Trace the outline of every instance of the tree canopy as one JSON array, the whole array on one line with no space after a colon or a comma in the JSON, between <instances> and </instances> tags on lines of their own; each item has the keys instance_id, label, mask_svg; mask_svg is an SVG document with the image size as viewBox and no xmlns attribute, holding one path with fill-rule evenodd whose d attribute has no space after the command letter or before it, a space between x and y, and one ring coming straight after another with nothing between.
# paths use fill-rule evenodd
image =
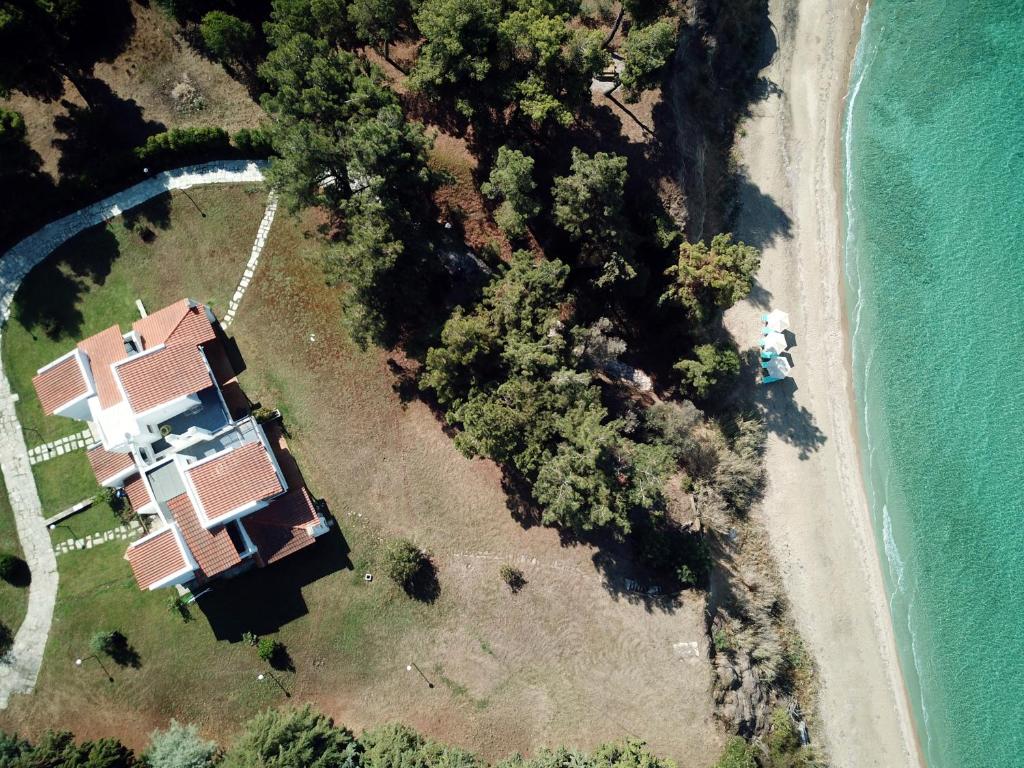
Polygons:
<instances>
[{"instance_id":1,"label":"tree canopy","mask_svg":"<svg viewBox=\"0 0 1024 768\"><path fill-rule=\"evenodd\" d=\"M538 214L541 209L534 195L536 184L532 176L534 165L534 160L520 151L507 146L503 146L498 149L498 154L487 181L481 185L481 191L488 198L500 200L501 204L495 213L495 220L505 233L512 238L522 237L526 232L527 220Z\"/></svg>"},{"instance_id":2,"label":"tree canopy","mask_svg":"<svg viewBox=\"0 0 1024 768\"><path fill-rule=\"evenodd\" d=\"M718 234L711 240L710 248L703 240L696 243L683 243L680 247L677 263L669 268L665 274L672 279L661 300L681 305L695 320L703 320L712 309L726 309L747 296L752 288L754 275L760 264L760 253L757 249L742 242L733 242L731 234Z\"/></svg>"},{"instance_id":3,"label":"tree canopy","mask_svg":"<svg viewBox=\"0 0 1024 768\"><path fill-rule=\"evenodd\" d=\"M627 35L622 50L624 63L621 75L621 83L624 89L626 102L637 102L641 92L658 85L657 77L676 48L677 34L675 22L664 19L648 26L633 26Z\"/></svg>"},{"instance_id":4,"label":"tree canopy","mask_svg":"<svg viewBox=\"0 0 1024 768\"><path fill-rule=\"evenodd\" d=\"M581 261L600 270L596 285L603 286L634 277L636 270L633 261L633 238L624 211L625 187L627 176L627 159L604 151L589 155L578 148L573 148L570 175L555 178L553 192L554 202L553 215L555 222L574 240L580 243Z\"/></svg>"}]
</instances>

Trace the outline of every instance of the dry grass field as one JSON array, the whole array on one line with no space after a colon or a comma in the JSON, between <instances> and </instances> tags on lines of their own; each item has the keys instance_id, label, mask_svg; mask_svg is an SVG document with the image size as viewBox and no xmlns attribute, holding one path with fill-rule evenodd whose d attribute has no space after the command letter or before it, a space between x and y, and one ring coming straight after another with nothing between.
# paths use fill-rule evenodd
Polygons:
<instances>
[{"instance_id":1,"label":"dry grass field","mask_svg":"<svg viewBox=\"0 0 1024 768\"><path fill-rule=\"evenodd\" d=\"M341 530L303 553L270 568L217 584L186 624L167 609L167 592L139 593L117 542L60 556L61 585L53 629L36 694L16 698L0 716L0 727L32 734L48 727L69 728L84 737L116 734L137 746L171 717L199 723L204 732L225 740L251 713L271 704L312 702L355 729L396 719L491 758L563 744L587 749L603 741L635 735L683 766L708 766L716 758L724 735L713 719L703 623L704 599L694 592L665 607L626 600L595 566L591 546L563 546L555 530L523 526L512 518L493 463L462 458L429 408L415 399L403 403L387 352L355 348L338 324L338 292L323 285L313 224L281 210L231 333L248 365L240 380L251 400L282 409L290 448L313 493L326 500ZM115 254L103 284L88 283L73 297L84 327L108 310L108 288L120 306L138 294L151 308L186 294L221 307L232 286L215 286L209 277L241 273L265 196L224 188L197 191L196 201L211 210L228 208L236 214L199 219L183 195L165 201L168 223L148 245L119 221L79 236L65 251L99 239L110 244ZM377 571L381 543L400 534L432 553L440 591L432 602L412 600ZM119 627L139 654L139 667L115 667L109 684L98 668L74 668L94 630ZM284 642L293 668L276 674L284 690L255 676L264 667L239 635L248 629ZM498 576L504 562L522 568L528 584L514 596ZM12 364L7 333L4 360ZM415 663L427 680L406 668Z\"/></svg>"}]
</instances>

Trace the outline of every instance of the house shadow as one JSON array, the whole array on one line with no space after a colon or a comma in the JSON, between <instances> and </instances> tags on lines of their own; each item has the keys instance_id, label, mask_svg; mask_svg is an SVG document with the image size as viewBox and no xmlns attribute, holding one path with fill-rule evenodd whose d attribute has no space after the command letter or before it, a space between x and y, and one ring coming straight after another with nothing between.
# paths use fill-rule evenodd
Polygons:
<instances>
[{"instance_id":1,"label":"house shadow","mask_svg":"<svg viewBox=\"0 0 1024 768\"><path fill-rule=\"evenodd\" d=\"M194 604L206 618L216 639L232 643L240 642L244 633L249 632L262 636L274 633L310 612L302 594L305 587L341 570L353 570L353 565L349 557L350 547L336 524L325 534L319 537L314 544L265 568L252 569L236 577L212 582L207 592L201 594Z\"/></svg>"}]
</instances>

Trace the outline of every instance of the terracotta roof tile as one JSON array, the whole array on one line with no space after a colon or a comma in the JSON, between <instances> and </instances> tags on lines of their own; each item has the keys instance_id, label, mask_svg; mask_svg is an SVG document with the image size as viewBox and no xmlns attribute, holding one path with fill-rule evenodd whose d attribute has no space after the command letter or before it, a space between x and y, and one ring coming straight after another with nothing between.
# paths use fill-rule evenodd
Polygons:
<instances>
[{"instance_id":1,"label":"terracotta roof tile","mask_svg":"<svg viewBox=\"0 0 1024 768\"><path fill-rule=\"evenodd\" d=\"M80 342L78 346L88 357L100 404L105 409L121 402L122 396L111 368L112 364L124 359L128 356L120 329L115 325Z\"/></svg>"},{"instance_id":2,"label":"terracotta roof tile","mask_svg":"<svg viewBox=\"0 0 1024 768\"><path fill-rule=\"evenodd\" d=\"M267 498L282 492L283 488L266 449L259 441L238 447L226 454L197 465L190 466L187 471L193 483L207 519L213 521L249 503Z\"/></svg>"},{"instance_id":3,"label":"terracotta roof tile","mask_svg":"<svg viewBox=\"0 0 1024 768\"><path fill-rule=\"evenodd\" d=\"M133 543L125 553L140 588L145 589L181 571L189 565L181 550L172 530L169 528L144 541Z\"/></svg>"},{"instance_id":4,"label":"terracotta roof tile","mask_svg":"<svg viewBox=\"0 0 1024 768\"><path fill-rule=\"evenodd\" d=\"M131 454L108 452L100 444L87 450L87 457L97 480L100 484L109 479L122 473L135 466L134 460Z\"/></svg>"},{"instance_id":5,"label":"terracotta roof tile","mask_svg":"<svg viewBox=\"0 0 1024 768\"><path fill-rule=\"evenodd\" d=\"M190 308L189 299L183 299L134 322L132 327L142 340L144 349L149 349L165 342L182 320Z\"/></svg>"},{"instance_id":6,"label":"terracotta roof tile","mask_svg":"<svg viewBox=\"0 0 1024 768\"><path fill-rule=\"evenodd\" d=\"M273 563L313 543L316 539L308 532L308 527L318 522L318 517L309 494L304 487L289 492L266 507L242 519L242 523L259 552L261 558L265 564Z\"/></svg>"},{"instance_id":7,"label":"terracotta roof tile","mask_svg":"<svg viewBox=\"0 0 1024 768\"><path fill-rule=\"evenodd\" d=\"M33 383L42 408L47 415L51 415L59 408L69 402L87 393L89 389L88 383L84 377L76 356L71 356L36 375L33 379Z\"/></svg>"},{"instance_id":8,"label":"terracotta roof tile","mask_svg":"<svg viewBox=\"0 0 1024 768\"><path fill-rule=\"evenodd\" d=\"M216 334L203 306L201 305L189 310L178 325L167 338L166 344L191 344L196 346L208 343L216 339Z\"/></svg>"},{"instance_id":9,"label":"terracotta roof tile","mask_svg":"<svg viewBox=\"0 0 1024 768\"><path fill-rule=\"evenodd\" d=\"M130 502L132 509L137 511L148 504L152 501L151 497L144 481L138 473L129 478L125 483L124 488Z\"/></svg>"},{"instance_id":10,"label":"terracotta roof tile","mask_svg":"<svg viewBox=\"0 0 1024 768\"><path fill-rule=\"evenodd\" d=\"M211 578L239 564L241 560L226 528L222 526L212 530L205 529L200 523L196 513L187 495L182 494L171 499L167 503L168 508L177 523L186 543L202 573L207 578Z\"/></svg>"},{"instance_id":11,"label":"terracotta roof tile","mask_svg":"<svg viewBox=\"0 0 1024 768\"><path fill-rule=\"evenodd\" d=\"M163 348L127 361L117 367L117 374L127 394L129 403L137 414L185 395L192 394L213 385L202 354L194 345L174 345Z\"/></svg>"},{"instance_id":12,"label":"terracotta roof tile","mask_svg":"<svg viewBox=\"0 0 1024 768\"><path fill-rule=\"evenodd\" d=\"M215 338L215 333L206 313L204 305L191 306L191 300L183 299L133 323L133 328L139 335L146 350L162 344L189 343L196 345L207 343Z\"/></svg>"}]
</instances>

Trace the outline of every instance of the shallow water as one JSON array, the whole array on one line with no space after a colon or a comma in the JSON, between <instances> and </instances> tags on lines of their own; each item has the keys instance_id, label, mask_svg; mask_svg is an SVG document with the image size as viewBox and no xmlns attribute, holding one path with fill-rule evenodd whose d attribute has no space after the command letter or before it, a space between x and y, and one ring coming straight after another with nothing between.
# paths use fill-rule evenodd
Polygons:
<instances>
[{"instance_id":1,"label":"shallow water","mask_svg":"<svg viewBox=\"0 0 1024 768\"><path fill-rule=\"evenodd\" d=\"M905 677L929 765L938 768L1024 766L1024 0L877 0L867 16L852 75L843 140L846 177L846 268L854 373L866 481Z\"/></svg>"}]
</instances>

